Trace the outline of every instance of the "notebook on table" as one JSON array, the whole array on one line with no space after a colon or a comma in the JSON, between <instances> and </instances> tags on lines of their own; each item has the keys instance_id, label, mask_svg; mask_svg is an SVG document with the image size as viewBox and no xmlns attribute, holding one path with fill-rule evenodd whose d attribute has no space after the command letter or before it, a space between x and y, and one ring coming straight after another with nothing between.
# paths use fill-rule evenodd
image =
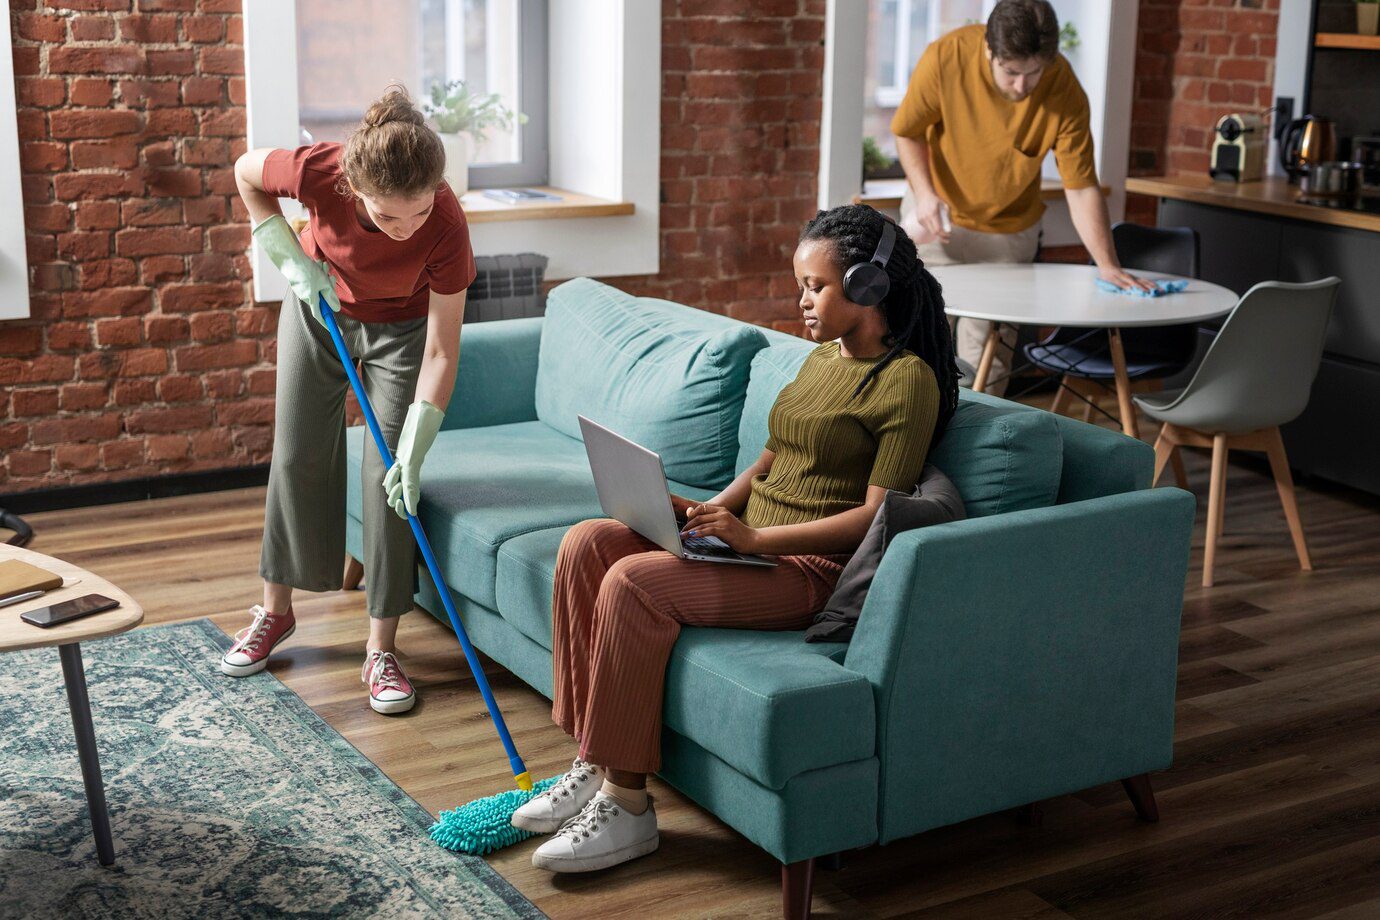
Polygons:
<instances>
[{"instance_id":1,"label":"notebook on table","mask_svg":"<svg viewBox=\"0 0 1380 920\"><path fill-rule=\"evenodd\" d=\"M0 602L8 597L33 591L46 591L63 585L63 578L44 569L20 560L7 560L0 563Z\"/></svg>"}]
</instances>

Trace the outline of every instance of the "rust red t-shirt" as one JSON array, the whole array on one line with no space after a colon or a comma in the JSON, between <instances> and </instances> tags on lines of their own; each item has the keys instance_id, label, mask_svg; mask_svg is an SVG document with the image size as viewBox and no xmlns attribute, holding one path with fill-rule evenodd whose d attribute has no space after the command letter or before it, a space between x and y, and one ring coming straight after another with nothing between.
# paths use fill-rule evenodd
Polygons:
<instances>
[{"instance_id":1,"label":"rust red t-shirt","mask_svg":"<svg viewBox=\"0 0 1380 920\"><path fill-rule=\"evenodd\" d=\"M396 322L427 316L430 291L451 295L467 288L477 276L465 215L448 184L437 189L434 208L421 227L406 241L396 241L381 231L368 229L360 223L354 200L336 190L341 180L341 144L321 143L290 150L275 150L266 157L262 178L265 191L275 196L296 199L309 210L309 225L300 235L304 250L312 259L327 261L335 278L343 313L362 322Z\"/></svg>"}]
</instances>

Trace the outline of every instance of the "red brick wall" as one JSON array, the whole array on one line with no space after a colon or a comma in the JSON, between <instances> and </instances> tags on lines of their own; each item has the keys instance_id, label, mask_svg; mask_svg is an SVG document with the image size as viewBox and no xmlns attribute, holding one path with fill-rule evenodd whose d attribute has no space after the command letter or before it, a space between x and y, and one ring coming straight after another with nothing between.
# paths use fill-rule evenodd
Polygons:
<instances>
[{"instance_id":1,"label":"red brick wall","mask_svg":"<svg viewBox=\"0 0 1380 920\"><path fill-rule=\"evenodd\" d=\"M232 160L244 149L244 90L240 0L140 0L136 10L130 0L10 0L32 318L0 323L0 491L246 465L267 459L270 442L274 313L248 303L247 233L231 173Z\"/></svg>"},{"instance_id":2,"label":"red brick wall","mask_svg":"<svg viewBox=\"0 0 1380 920\"><path fill-rule=\"evenodd\" d=\"M1217 119L1230 112L1267 110L1273 102L1274 63L1279 0L1141 0L1133 109L1130 175L1207 173L1211 135Z\"/></svg>"},{"instance_id":3,"label":"red brick wall","mask_svg":"<svg viewBox=\"0 0 1380 920\"><path fill-rule=\"evenodd\" d=\"M662 297L752 322L800 330L794 315L797 292L789 264L802 223L815 213L818 182L825 0L663 0L663 48L661 270L658 276L614 279L619 287L641 295Z\"/></svg>"},{"instance_id":4,"label":"red brick wall","mask_svg":"<svg viewBox=\"0 0 1380 920\"><path fill-rule=\"evenodd\" d=\"M11 0L32 295L32 319L0 323L0 492L264 463L270 455L276 306L251 304L243 208L234 192L231 165L244 146L244 89L239 0ZM761 0L750 7L728 0L663 0L662 271L658 276L616 280L627 289L796 330L789 260L800 225L815 212L825 0Z\"/></svg>"}]
</instances>

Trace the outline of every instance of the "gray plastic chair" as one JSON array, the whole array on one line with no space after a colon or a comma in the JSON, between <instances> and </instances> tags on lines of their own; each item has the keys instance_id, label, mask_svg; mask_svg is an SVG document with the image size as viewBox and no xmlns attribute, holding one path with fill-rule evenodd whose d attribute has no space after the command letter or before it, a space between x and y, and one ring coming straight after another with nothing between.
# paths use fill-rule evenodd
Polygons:
<instances>
[{"instance_id":1,"label":"gray plastic chair","mask_svg":"<svg viewBox=\"0 0 1380 920\"><path fill-rule=\"evenodd\" d=\"M1226 460L1231 448L1266 452L1303 571L1312 571L1279 427L1303 413L1320 363L1327 328L1341 279L1331 277L1310 283L1263 282L1252 287L1233 309L1188 385L1180 391L1133 397L1143 413L1164 423L1156 443L1155 482L1181 446L1212 448L1212 458L1203 585L1212 587L1216 544L1222 530Z\"/></svg>"}]
</instances>

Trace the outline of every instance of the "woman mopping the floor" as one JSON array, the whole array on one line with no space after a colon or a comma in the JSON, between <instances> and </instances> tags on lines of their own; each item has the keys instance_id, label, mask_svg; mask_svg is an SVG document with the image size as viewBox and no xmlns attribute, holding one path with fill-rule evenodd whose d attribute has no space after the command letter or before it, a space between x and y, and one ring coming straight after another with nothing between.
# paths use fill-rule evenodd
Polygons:
<instances>
[{"instance_id":1,"label":"woman mopping the floor","mask_svg":"<svg viewBox=\"0 0 1380 920\"><path fill-rule=\"evenodd\" d=\"M820 213L804 227L794 261L802 318L817 347L779 395L769 415L767 446L757 461L717 496L699 505L675 496L676 514L687 516L686 535L715 535L740 553L775 555L776 568L708 564L680 559L615 520L591 520L572 527L559 548L553 595L554 721L579 742L579 755L568 774L515 812L511 823L528 831L557 834L534 851L533 865L564 873L605 868L653 851L658 845L656 814L645 790L646 775L660 766L661 709L667 660L682 625L760 629L804 629L828 600L844 565L863 539L887 490L913 490L930 447L940 437L957 404L957 368L938 284L918 260L914 244L872 208L855 204ZM876 306L859 306L845 294L845 271L871 261L885 235L895 246L884 267L890 290Z\"/></svg>"},{"instance_id":2,"label":"woman mopping the floor","mask_svg":"<svg viewBox=\"0 0 1380 920\"><path fill-rule=\"evenodd\" d=\"M260 568L265 597L220 663L225 674L244 677L264 669L270 654L295 631L291 590L328 591L341 589L345 548L345 397L349 382L319 311L322 294L330 305L397 462L386 472L377 451L365 449L362 474L364 563L370 631L362 674L374 711L391 714L411 710L417 696L394 652L398 618L412 607L416 568L415 545L405 516L417 508L422 460L438 432L456 378L466 289L477 275L465 217L455 196L442 179L445 161L441 142L402 90L393 89L371 106L346 144L323 143L294 149L258 149L240 156L235 168L237 184L254 226L253 237L290 282L278 325L275 431ZM308 208L310 223L298 241L279 209L277 197L293 198Z\"/></svg>"}]
</instances>

